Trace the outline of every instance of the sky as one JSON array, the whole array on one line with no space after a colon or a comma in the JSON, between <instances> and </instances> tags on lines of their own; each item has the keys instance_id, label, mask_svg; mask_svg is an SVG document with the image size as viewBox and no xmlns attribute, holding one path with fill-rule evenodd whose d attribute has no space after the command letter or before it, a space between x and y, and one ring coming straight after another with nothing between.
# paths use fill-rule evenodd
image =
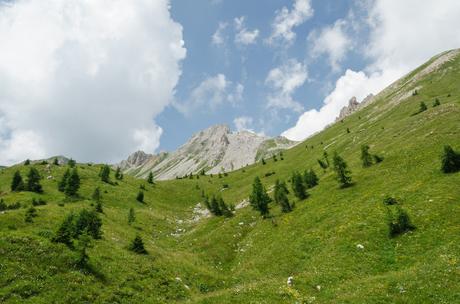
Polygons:
<instances>
[{"instance_id":1,"label":"sky","mask_svg":"<svg viewBox=\"0 0 460 304\"><path fill-rule=\"evenodd\" d=\"M81 161L116 163L138 149L151 153L174 150L195 133L214 124L226 124L236 131L247 130L268 136L282 135L294 140L302 140L333 122L342 107L354 96L361 100L371 93L375 94L394 81L442 51L460 47L460 2L456 0L228 0L7 0L0 0L0 165L11 165L27 158L37 159L58 155L64 155Z\"/></svg>"}]
</instances>

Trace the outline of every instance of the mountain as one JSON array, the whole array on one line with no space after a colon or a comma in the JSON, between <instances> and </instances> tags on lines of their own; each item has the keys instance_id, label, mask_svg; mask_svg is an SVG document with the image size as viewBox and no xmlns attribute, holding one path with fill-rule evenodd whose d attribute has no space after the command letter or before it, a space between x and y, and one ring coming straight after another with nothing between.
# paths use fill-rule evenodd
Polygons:
<instances>
[{"instance_id":1,"label":"mountain","mask_svg":"<svg viewBox=\"0 0 460 304\"><path fill-rule=\"evenodd\" d=\"M223 303L383 303L459 303L460 236L460 172L445 174L441 169L444 144L460 153L460 58L458 49L438 55L376 95L367 105L301 143L283 152L283 160L267 159L265 165L259 162L221 176L209 175L176 180L159 181L152 185L126 174L122 180L115 180L112 170L109 184L100 180L101 165L77 164L81 186L76 197L68 198L57 189L68 166L34 164L13 166L0 171L0 303ZM274 199L273 187L278 179L286 182L293 211L284 213L276 202L269 203L269 216L263 217L249 205L249 201L255 177L259 177L269 196ZM100 190L103 213L99 213L102 234L100 238L75 238L76 229L87 224L78 216L86 210L94 210L93 194L96 188ZM42 176L54 177L40 180L44 194L10 191L11 180L18 169L24 179L33 165ZM324 170L318 164L325 151L332 157L336 151L346 163L353 185L341 188L332 165ZM290 180L295 172L303 172L312 168L319 178L318 185L310 188L306 199L296 198ZM205 208L205 196L222 198L234 211L232 217L214 216ZM368 145L371 155L378 155L384 160L363 168L361 145ZM141 237L147 253L138 254L129 249L137 236ZM399 236L390 234L395 223L411 222L411 229L401 229ZM54 241L58 231L66 233L70 240L67 245ZM130 162L140 164L146 156L139 152ZM38 199L46 200L46 205L31 207ZM142 203L135 199L142 189L144 196ZM130 209L134 212L134 221L129 221ZM99 221L93 216L89 222L96 225ZM428 106L420 112L421 101Z\"/></svg>"},{"instance_id":2,"label":"mountain","mask_svg":"<svg viewBox=\"0 0 460 304\"><path fill-rule=\"evenodd\" d=\"M153 172L156 179L161 180L173 179L177 177L182 177L191 173L194 174L200 173L203 169L207 174L214 174L236 170L245 166L250 165L262 158L270 157L278 153L283 150L293 147L297 142L291 141L283 137L269 138L249 131L233 132L225 125L215 125L193 135L190 140L177 150L171 153L162 153L154 155L144 153L143 151L138 151L127 157L129 158L114 166L120 167L125 173L142 178L148 176L149 172Z\"/></svg>"}]
</instances>

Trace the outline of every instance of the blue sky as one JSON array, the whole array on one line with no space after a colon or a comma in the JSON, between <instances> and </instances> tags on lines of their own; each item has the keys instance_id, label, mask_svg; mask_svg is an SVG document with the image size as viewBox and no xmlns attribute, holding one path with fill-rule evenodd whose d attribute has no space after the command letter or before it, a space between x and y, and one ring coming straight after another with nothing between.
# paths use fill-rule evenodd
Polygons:
<instances>
[{"instance_id":1,"label":"blue sky","mask_svg":"<svg viewBox=\"0 0 460 304\"><path fill-rule=\"evenodd\" d=\"M147 0L125 1L99 0L86 1L76 0L0 0L0 161L0 165L14 164L27 158L34 159L63 155L85 162L117 163L139 149L149 153L174 150L196 132L215 124L225 123L235 130L249 130L271 136L282 135L294 140L302 140L333 122L343 106L355 95L359 101L371 93L375 94L394 81L442 51L460 47L460 1L456 0L225 0Z\"/></svg>"},{"instance_id":2,"label":"blue sky","mask_svg":"<svg viewBox=\"0 0 460 304\"><path fill-rule=\"evenodd\" d=\"M293 10L293 0L269 0L260 5L260 1L247 1L241 0L223 1L198 0L194 1L172 0L172 18L182 25L187 57L184 61L182 75L177 88L176 97L179 102L186 102L192 90L209 77L222 74L233 83L241 83L244 87L243 99L235 105L225 102L214 109L207 107L195 109L192 115L184 115L171 105L156 120L164 129L160 149L171 150L186 141L192 133L214 124L225 123L235 130L234 119L242 116L251 117L254 123L250 126L254 131L263 132L270 136L278 135L295 124L299 113L290 109L278 109L275 114L266 108L268 87L265 81L270 70L279 66L289 59L294 59L302 63L308 64L308 80L294 91L292 97L306 109L319 107L335 82L341 75L342 69L333 71L327 63L325 56L313 59L309 57L309 44L306 37L314 30L332 24L339 19L346 18L353 5L351 1L339 1L325 0L312 2L313 16L307 19L298 26L293 28L296 38L290 47L276 46L269 45L266 41L272 33L272 24L278 11L284 7ZM253 44L243 46L235 44L235 18L245 17L245 25L248 30L259 30L259 35ZM342 65L360 70L366 62L356 56L349 55ZM212 44L212 37L221 23L227 24L223 33L223 45Z\"/></svg>"}]
</instances>

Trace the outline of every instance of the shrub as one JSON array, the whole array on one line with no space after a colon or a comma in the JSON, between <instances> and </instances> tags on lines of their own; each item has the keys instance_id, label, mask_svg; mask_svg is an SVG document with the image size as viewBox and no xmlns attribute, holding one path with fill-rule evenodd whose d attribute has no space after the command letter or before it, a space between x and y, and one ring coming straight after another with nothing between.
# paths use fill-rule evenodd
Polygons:
<instances>
[{"instance_id":1,"label":"shrub","mask_svg":"<svg viewBox=\"0 0 460 304\"><path fill-rule=\"evenodd\" d=\"M136 197L136 200L139 202L143 203L144 201L144 193L143 191L139 191Z\"/></svg>"},{"instance_id":2,"label":"shrub","mask_svg":"<svg viewBox=\"0 0 460 304\"><path fill-rule=\"evenodd\" d=\"M98 202L101 200L102 196L100 190L100 188L98 187L96 187L92 195L92 199L93 201Z\"/></svg>"},{"instance_id":3,"label":"shrub","mask_svg":"<svg viewBox=\"0 0 460 304\"><path fill-rule=\"evenodd\" d=\"M33 221L33 218L37 216L37 210L33 207L31 207L27 209L25 216L25 222L30 223L34 222Z\"/></svg>"},{"instance_id":4,"label":"shrub","mask_svg":"<svg viewBox=\"0 0 460 304\"><path fill-rule=\"evenodd\" d=\"M30 165L31 161L28 159L26 159L24 163L25 167L26 166Z\"/></svg>"},{"instance_id":5,"label":"shrub","mask_svg":"<svg viewBox=\"0 0 460 304\"><path fill-rule=\"evenodd\" d=\"M0 211L4 211L7 210L7 206L3 199L0 199Z\"/></svg>"},{"instance_id":6,"label":"shrub","mask_svg":"<svg viewBox=\"0 0 460 304\"><path fill-rule=\"evenodd\" d=\"M386 205L394 205L398 204L398 202L395 198L388 196L383 199L383 203Z\"/></svg>"},{"instance_id":7,"label":"shrub","mask_svg":"<svg viewBox=\"0 0 460 304\"><path fill-rule=\"evenodd\" d=\"M36 199L37 198L33 198L32 201L32 206L39 206L46 205L47 203L47 202L40 198Z\"/></svg>"},{"instance_id":8,"label":"shrub","mask_svg":"<svg viewBox=\"0 0 460 304\"><path fill-rule=\"evenodd\" d=\"M373 158L375 163L379 163L383 161L384 159L384 157L377 155L372 155Z\"/></svg>"},{"instance_id":9,"label":"shrub","mask_svg":"<svg viewBox=\"0 0 460 304\"><path fill-rule=\"evenodd\" d=\"M415 226L411 222L409 216L406 211L404 211L401 207L397 206L393 212L390 208L387 208L389 233L389 237L395 237L402 234L415 229Z\"/></svg>"},{"instance_id":10,"label":"shrub","mask_svg":"<svg viewBox=\"0 0 460 304\"><path fill-rule=\"evenodd\" d=\"M265 177L269 177L275 174L275 173L273 170L272 172L268 172L264 174Z\"/></svg>"},{"instance_id":11,"label":"shrub","mask_svg":"<svg viewBox=\"0 0 460 304\"><path fill-rule=\"evenodd\" d=\"M129 250L139 254L147 254L147 250L145 249L144 244L142 239L138 234L131 243L129 247Z\"/></svg>"},{"instance_id":12,"label":"shrub","mask_svg":"<svg viewBox=\"0 0 460 304\"><path fill-rule=\"evenodd\" d=\"M71 158L71 159L68 160L68 163L67 163L70 168L74 168L76 165L76 161Z\"/></svg>"},{"instance_id":13,"label":"shrub","mask_svg":"<svg viewBox=\"0 0 460 304\"><path fill-rule=\"evenodd\" d=\"M435 98L434 102L433 103L433 107L436 107L440 105L440 102L438 98Z\"/></svg>"},{"instance_id":14,"label":"shrub","mask_svg":"<svg viewBox=\"0 0 460 304\"><path fill-rule=\"evenodd\" d=\"M147 182L150 184L154 184L154 176L152 172L149 172L148 179L147 177Z\"/></svg>"},{"instance_id":15,"label":"shrub","mask_svg":"<svg viewBox=\"0 0 460 304\"><path fill-rule=\"evenodd\" d=\"M266 162L264 158L263 157L261 161L263 166L264 164L265 166Z\"/></svg>"},{"instance_id":16,"label":"shrub","mask_svg":"<svg viewBox=\"0 0 460 304\"><path fill-rule=\"evenodd\" d=\"M460 153L454 151L452 147L448 145L446 145L445 144L443 153L441 157L441 168L442 172L447 173L454 173L460 171Z\"/></svg>"},{"instance_id":17,"label":"shrub","mask_svg":"<svg viewBox=\"0 0 460 304\"><path fill-rule=\"evenodd\" d=\"M114 175L116 180L122 180L123 178L124 177L122 172L121 171L120 167L117 167L116 172L115 170L115 175Z\"/></svg>"}]
</instances>

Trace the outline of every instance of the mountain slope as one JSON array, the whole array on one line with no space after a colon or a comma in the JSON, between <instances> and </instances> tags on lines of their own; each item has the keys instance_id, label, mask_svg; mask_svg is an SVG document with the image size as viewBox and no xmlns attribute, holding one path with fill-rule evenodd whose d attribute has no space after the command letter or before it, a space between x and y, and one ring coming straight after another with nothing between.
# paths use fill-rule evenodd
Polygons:
<instances>
[{"instance_id":1,"label":"mountain slope","mask_svg":"<svg viewBox=\"0 0 460 304\"><path fill-rule=\"evenodd\" d=\"M460 189L460 173L444 174L440 171L440 154L447 143L460 152L460 57L449 52L438 56L377 95L368 105L284 153L284 160L267 160L266 165L258 163L230 173L226 176L205 176L147 184L130 176L115 184L102 183L98 176L100 166L77 165L82 179L81 200L66 201L64 195L57 191L57 182L65 171L65 166L51 166L52 179L42 181L46 193L39 196L48 201L48 205L37 207L38 214L33 223L24 223L25 208L0 213L0 302L13 303L318 303L458 303L460 299L459 272L460 262ZM76 251L49 241L65 215L91 206L91 195L95 187L101 187L103 206L103 238L92 242L94 247L88 250L92 272L86 273L74 267ZM270 203L270 218L264 219L243 202L248 198L254 178L260 176L265 187L271 188L277 179L288 180L295 170L302 171L313 167L320 179L319 185L309 191L310 197L300 201L289 195L296 208L284 215L276 204ZM389 237L383 198L388 195L396 197L415 225L415 230L394 238ZM322 171L317 163L326 148L330 155L336 150L347 161L354 183L352 187L340 190L333 170ZM233 218L208 217L197 204L202 202L201 192L219 194L228 204L239 205ZM35 195L27 192L11 193L9 187L14 171L19 169L25 176L29 167L20 165L0 171L0 196L8 205L18 201L27 206ZM383 162L363 169L360 158L361 144L369 144L371 152L384 156ZM126 250L129 243L137 234L143 237L149 255L138 255ZM136 193L145 184L145 205L135 201ZM451 58L424 75L419 74L446 56ZM128 224L128 208L135 208L136 222ZM414 116L423 100L429 109ZM42 175L48 174L46 166L35 165ZM437 107L430 106L436 97L442 104ZM286 284L291 276L292 285ZM412 94L417 87L418 95Z\"/></svg>"},{"instance_id":2,"label":"mountain slope","mask_svg":"<svg viewBox=\"0 0 460 304\"><path fill-rule=\"evenodd\" d=\"M173 179L177 177L182 177L191 173L194 174L200 173L203 169L207 174L215 174L235 170L251 164L263 157L270 157L274 154L278 153L282 150L287 149L295 145L297 143L284 138L277 138L273 139L255 134L247 131L232 133L226 125L216 125L202 131L192 136L190 140L177 150L171 153L161 153L157 155L148 155L141 151L134 153L126 160L117 165L126 173L130 174L137 177L144 178L148 176L149 172L153 172L156 179L161 180Z\"/></svg>"}]
</instances>

